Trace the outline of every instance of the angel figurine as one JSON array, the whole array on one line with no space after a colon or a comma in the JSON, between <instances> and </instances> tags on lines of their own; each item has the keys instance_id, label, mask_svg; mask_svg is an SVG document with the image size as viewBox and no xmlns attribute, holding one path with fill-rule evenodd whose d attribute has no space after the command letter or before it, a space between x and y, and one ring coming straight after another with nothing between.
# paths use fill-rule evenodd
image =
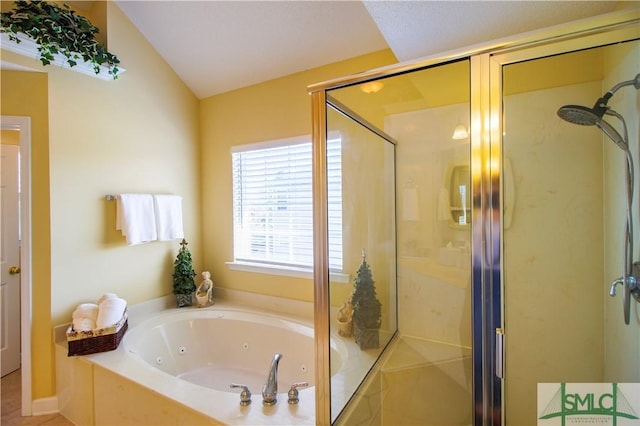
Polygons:
<instances>
[{"instance_id":1,"label":"angel figurine","mask_svg":"<svg viewBox=\"0 0 640 426\"><path fill-rule=\"evenodd\" d=\"M350 337L353 331L352 327L353 307L350 299L345 301L341 307L338 312L337 318L338 326L338 332L340 336L346 337Z\"/></svg>"},{"instance_id":2,"label":"angel figurine","mask_svg":"<svg viewBox=\"0 0 640 426\"><path fill-rule=\"evenodd\" d=\"M210 277L210 272L205 271L202 272L203 280L197 288L196 292L196 296L198 307L205 307L212 303L212 295L213 283Z\"/></svg>"}]
</instances>

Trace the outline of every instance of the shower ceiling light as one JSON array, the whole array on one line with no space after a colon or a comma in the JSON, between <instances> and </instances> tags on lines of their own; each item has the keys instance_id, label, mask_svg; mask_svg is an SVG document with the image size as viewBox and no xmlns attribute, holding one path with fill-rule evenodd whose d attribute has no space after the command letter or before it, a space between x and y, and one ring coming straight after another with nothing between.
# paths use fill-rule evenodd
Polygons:
<instances>
[{"instance_id":1,"label":"shower ceiling light","mask_svg":"<svg viewBox=\"0 0 640 426\"><path fill-rule=\"evenodd\" d=\"M455 127L452 137L453 140L460 140L465 139L469 137L469 133L468 132L467 127L462 124L460 124Z\"/></svg>"},{"instance_id":2,"label":"shower ceiling light","mask_svg":"<svg viewBox=\"0 0 640 426\"><path fill-rule=\"evenodd\" d=\"M380 91L384 86L384 84L380 81L370 81L372 82L367 82L362 84L360 88L363 92L368 94L372 93L376 93Z\"/></svg>"}]
</instances>

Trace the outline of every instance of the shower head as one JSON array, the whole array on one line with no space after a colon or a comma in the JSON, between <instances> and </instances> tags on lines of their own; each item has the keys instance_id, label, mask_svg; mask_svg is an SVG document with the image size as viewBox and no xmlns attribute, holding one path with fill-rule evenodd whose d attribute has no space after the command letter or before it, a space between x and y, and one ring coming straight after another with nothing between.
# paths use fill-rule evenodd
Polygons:
<instances>
[{"instance_id":1,"label":"shower head","mask_svg":"<svg viewBox=\"0 0 640 426\"><path fill-rule=\"evenodd\" d=\"M560 118L571 123L586 126L596 126L602 130L617 146L626 151L628 148L625 141L616 129L602 118L605 113L613 115L618 115L613 111L609 110L600 102L605 98L601 98L592 109L581 105L566 105L560 108L557 113Z\"/></svg>"},{"instance_id":2,"label":"shower head","mask_svg":"<svg viewBox=\"0 0 640 426\"><path fill-rule=\"evenodd\" d=\"M585 106L577 105L564 105L557 112L558 116L564 120L574 124L589 126L595 125L602 117L597 114L593 109Z\"/></svg>"},{"instance_id":3,"label":"shower head","mask_svg":"<svg viewBox=\"0 0 640 426\"><path fill-rule=\"evenodd\" d=\"M610 91L602 97L597 100L592 108L579 105L566 105L561 107L557 112L558 116L564 120L574 124L589 126L597 125L609 108L607 105L609 99L614 93Z\"/></svg>"},{"instance_id":4,"label":"shower head","mask_svg":"<svg viewBox=\"0 0 640 426\"><path fill-rule=\"evenodd\" d=\"M622 82L617 84L603 96L597 100L592 108L579 105L567 105L563 106L557 111L557 115L565 121L575 124L587 126L596 126L602 130L617 146L626 151L628 150L628 146L624 139L616 129L603 119L604 114L613 115L620 118L619 114L609 109L607 105L608 101L614 94L619 89L626 86L632 85L638 90L640 90L640 72L634 79Z\"/></svg>"}]
</instances>

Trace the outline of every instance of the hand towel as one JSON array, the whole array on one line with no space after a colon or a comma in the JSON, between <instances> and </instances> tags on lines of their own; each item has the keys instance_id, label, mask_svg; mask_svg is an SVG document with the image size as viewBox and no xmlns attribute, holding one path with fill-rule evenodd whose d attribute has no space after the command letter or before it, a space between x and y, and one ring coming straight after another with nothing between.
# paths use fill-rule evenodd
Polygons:
<instances>
[{"instance_id":1,"label":"hand towel","mask_svg":"<svg viewBox=\"0 0 640 426\"><path fill-rule=\"evenodd\" d=\"M110 297L100 303L99 306L98 316L96 322L96 328L106 328L114 325L123 317L127 304L125 300L118 297Z\"/></svg>"},{"instance_id":2,"label":"hand towel","mask_svg":"<svg viewBox=\"0 0 640 426\"><path fill-rule=\"evenodd\" d=\"M184 238L182 214L182 197L175 195L154 195L155 218L156 222L158 240L165 241Z\"/></svg>"},{"instance_id":3,"label":"hand towel","mask_svg":"<svg viewBox=\"0 0 640 426\"><path fill-rule=\"evenodd\" d=\"M156 240L157 236L153 197L149 194L120 194L117 199L116 229L121 230L123 235L126 237L128 245L133 245L140 244Z\"/></svg>"},{"instance_id":4,"label":"hand towel","mask_svg":"<svg viewBox=\"0 0 640 426\"><path fill-rule=\"evenodd\" d=\"M72 316L73 319L83 319L81 318L91 319L95 323L98 313L98 305L91 303L84 303L79 305L73 313Z\"/></svg>"}]
</instances>

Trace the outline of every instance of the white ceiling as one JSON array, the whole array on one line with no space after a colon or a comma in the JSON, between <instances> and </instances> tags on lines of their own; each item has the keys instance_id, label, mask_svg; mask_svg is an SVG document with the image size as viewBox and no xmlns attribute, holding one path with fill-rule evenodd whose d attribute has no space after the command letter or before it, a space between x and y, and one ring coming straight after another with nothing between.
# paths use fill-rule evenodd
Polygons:
<instances>
[{"instance_id":1,"label":"white ceiling","mask_svg":"<svg viewBox=\"0 0 640 426\"><path fill-rule=\"evenodd\" d=\"M621 7L639 7L640 2L592 1L402 1L313 0L309 1L231 1L209 0L191 1L173 0L155 1L116 0L122 10L199 99L386 48L391 48L399 61L407 61L536 29L610 12Z\"/></svg>"},{"instance_id":2,"label":"white ceiling","mask_svg":"<svg viewBox=\"0 0 640 426\"><path fill-rule=\"evenodd\" d=\"M201 98L390 47L399 61L406 61L503 37L612 11L617 6L615 1L334 1L327 0L301 1L140 1L118 0L119 6L196 95Z\"/></svg>"},{"instance_id":3,"label":"white ceiling","mask_svg":"<svg viewBox=\"0 0 640 426\"><path fill-rule=\"evenodd\" d=\"M196 95L201 98L371 52L387 48L385 40L362 3L358 1L118 1L119 6Z\"/></svg>"}]
</instances>

